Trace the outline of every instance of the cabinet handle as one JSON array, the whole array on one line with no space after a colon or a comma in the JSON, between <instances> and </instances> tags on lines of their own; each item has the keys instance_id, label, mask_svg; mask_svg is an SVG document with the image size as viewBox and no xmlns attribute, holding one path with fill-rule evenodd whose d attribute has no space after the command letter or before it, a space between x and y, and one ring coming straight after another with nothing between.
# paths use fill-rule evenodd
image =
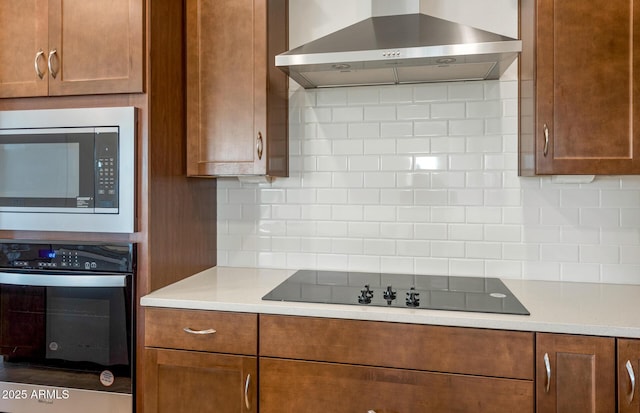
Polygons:
<instances>
[{"instance_id":1,"label":"cabinet handle","mask_svg":"<svg viewBox=\"0 0 640 413\"><path fill-rule=\"evenodd\" d=\"M34 64L36 73L38 77L42 80L44 77L45 73L40 70L39 67L39 62L40 58L44 56L44 52L43 50L39 50L36 55L35 57Z\"/></svg>"},{"instance_id":2,"label":"cabinet handle","mask_svg":"<svg viewBox=\"0 0 640 413\"><path fill-rule=\"evenodd\" d=\"M544 353L544 361L546 373L546 377L545 392L548 393L550 388L551 374L551 370L549 357L548 353Z\"/></svg>"},{"instance_id":3,"label":"cabinet handle","mask_svg":"<svg viewBox=\"0 0 640 413\"><path fill-rule=\"evenodd\" d=\"M635 374L631 363L628 359L625 366L628 373L631 384L631 388L629 396L629 402L632 402L634 397L635 391Z\"/></svg>"},{"instance_id":4,"label":"cabinet handle","mask_svg":"<svg viewBox=\"0 0 640 413\"><path fill-rule=\"evenodd\" d=\"M549 129L547 125L548 124L544 124L544 130L545 142L543 151L543 155L546 157L548 153L549 143Z\"/></svg>"},{"instance_id":5,"label":"cabinet handle","mask_svg":"<svg viewBox=\"0 0 640 413\"><path fill-rule=\"evenodd\" d=\"M257 151L258 159L260 160L262 159L263 151L263 140L261 132L258 132L258 135L256 147Z\"/></svg>"},{"instance_id":6,"label":"cabinet handle","mask_svg":"<svg viewBox=\"0 0 640 413\"><path fill-rule=\"evenodd\" d=\"M52 58L57 53L57 49L54 49L50 51L48 57L48 66L49 72L50 72L52 77L55 79L57 75L57 73L54 69L53 71Z\"/></svg>"},{"instance_id":7,"label":"cabinet handle","mask_svg":"<svg viewBox=\"0 0 640 413\"><path fill-rule=\"evenodd\" d=\"M250 381L251 377L248 373L245 381L244 398L246 409L249 410L251 409L250 400L249 402L248 392L250 384Z\"/></svg>"},{"instance_id":8,"label":"cabinet handle","mask_svg":"<svg viewBox=\"0 0 640 413\"><path fill-rule=\"evenodd\" d=\"M183 331L190 334L201 335L205 335L212 334L216 333L216 330L212 329L200 330L193 330L190 328L186 327L182 329L184 330Z\"/></svg>"}]
</instances>

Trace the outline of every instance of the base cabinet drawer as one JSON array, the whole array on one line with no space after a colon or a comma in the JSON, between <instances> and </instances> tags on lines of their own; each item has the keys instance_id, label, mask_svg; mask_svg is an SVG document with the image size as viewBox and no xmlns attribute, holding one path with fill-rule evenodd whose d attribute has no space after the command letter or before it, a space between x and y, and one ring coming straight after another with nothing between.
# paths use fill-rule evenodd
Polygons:
<instances>
[{"instance_id":1,"label":"base cabinet drawer","mask_svg":"<svg viewBox=\"0 0 640 413\"><path fill-rule=\"evenodd\" d=\"M409 413L417 412L460 413L465 412L484 413L534 413L534 385L532 381L483 377L408 370L292 360L260 358L260 413L369 413Z\"/></svg>"}]
</instances>

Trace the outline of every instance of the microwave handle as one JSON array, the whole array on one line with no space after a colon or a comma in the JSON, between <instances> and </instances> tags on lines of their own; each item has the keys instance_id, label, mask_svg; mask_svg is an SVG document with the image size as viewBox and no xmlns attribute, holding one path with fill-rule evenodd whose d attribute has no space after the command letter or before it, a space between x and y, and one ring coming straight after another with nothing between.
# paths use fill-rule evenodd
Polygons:
<instances>
[{"instance_id":1,"label":"microwave handle","mask_svg":"<svg viewBox=\"0 0 640 413\"><path fill-rule=\"evenodd\" d=\"M17 273L0 272L0 284L31 286L54 287L89 287L96 288L125 287L127 274L117 274L97 275L83 274L79 275L65 274L62 275L49 273L45 274Z\"/></svg>"}]
</instances>

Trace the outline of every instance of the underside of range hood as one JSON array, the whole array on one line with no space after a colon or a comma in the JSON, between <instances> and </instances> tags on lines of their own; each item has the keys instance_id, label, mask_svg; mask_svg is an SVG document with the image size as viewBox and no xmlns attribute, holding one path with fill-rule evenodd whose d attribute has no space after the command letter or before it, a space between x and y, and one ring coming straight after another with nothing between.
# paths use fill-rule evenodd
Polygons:
<instances>
[{"instance_id":1,"label":"underside of range hood","mask_svg":"<svg viewBox=\"0 0 640 413\"><path fill-rule=\"evenodd\" d=\"M372 17L277 56L276 65L302 86L306 88L414 83L450 81L498 79L513 62L522 48L522 41L423 14L405 14L389 16Z\"/></svg>"}]
</instances>

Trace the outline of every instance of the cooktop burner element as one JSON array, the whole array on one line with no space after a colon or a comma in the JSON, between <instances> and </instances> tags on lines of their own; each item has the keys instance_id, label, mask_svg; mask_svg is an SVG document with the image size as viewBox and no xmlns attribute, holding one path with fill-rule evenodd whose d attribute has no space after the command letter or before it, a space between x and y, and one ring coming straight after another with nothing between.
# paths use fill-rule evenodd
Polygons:
<instances>
[{"instance_id":1,"label":"cooktop burner element","mask_svg":"<svg viewBox=\"0 0 640 413\"><path fill-rule=\"evenodd\" d=\"M262 298L264 300L340 304L348 304L368 306L411 308L509 314L526 315L530 314L499 278L492 278L397 274L311 270L299 270Z\"/></svg>"}]
</instances>

